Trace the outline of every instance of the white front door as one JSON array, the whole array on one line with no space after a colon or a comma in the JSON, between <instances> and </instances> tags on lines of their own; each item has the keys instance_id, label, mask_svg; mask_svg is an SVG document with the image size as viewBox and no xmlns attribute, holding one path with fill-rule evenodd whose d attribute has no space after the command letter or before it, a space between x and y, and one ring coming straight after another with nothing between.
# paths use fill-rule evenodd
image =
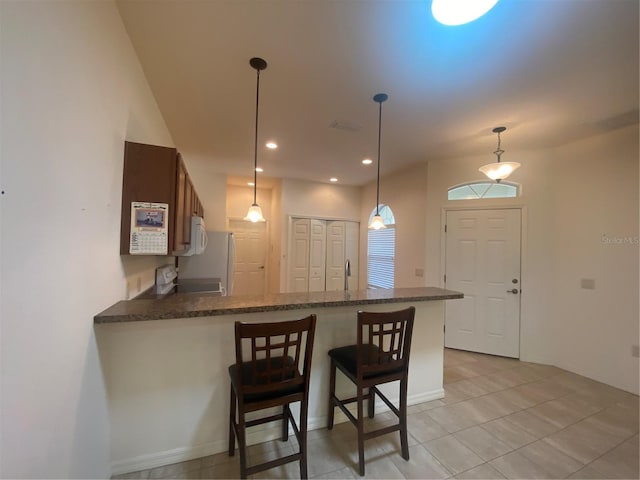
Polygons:
<instances>
[{"instance_id":1,"label":"white front door","mask_svg":"<svg viewBox=\"0 0 640 480\"><path fill-rule=\"evenodd\" d=\"M235 244L234 286L233 295L265 294L265 286L266 246L266 223L262 222L255 223L234 220L230 222L230 227L234 234Z\"/></svg>"},{"instance_id":2,"label":"white front door","mask_svg":"<svg viewBox=\"0 0 640 480\"><path fill-rule=\"evenodd\" d=\"M447 211L446 218L445 284L447 289L464 292L464 299L446 302L445 327L445 347L518 358L519 354L520 321L521 209L496 209L492 210L465 210Z\"/></svg>"}]
</instances>

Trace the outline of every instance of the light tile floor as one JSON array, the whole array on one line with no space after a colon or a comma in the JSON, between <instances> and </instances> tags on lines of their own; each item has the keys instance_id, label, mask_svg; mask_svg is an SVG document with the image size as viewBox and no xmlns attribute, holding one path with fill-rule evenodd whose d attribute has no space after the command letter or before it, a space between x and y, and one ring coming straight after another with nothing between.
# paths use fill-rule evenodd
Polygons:
<instances>
[{"instance_id":1,"label":"light tile floor","mask_svg":"<svg viewBox=\"0 0 640 480\"><path fill-rule=\"evenodd\" d=\"M462 479L557 479L561 478L606 479L612 478L639 479L639 402L637 396L557 368L505 358L446 349L444 356L445 398L409 407L410 461L403 460L400 455L399 436L395 433L366 442L366 478L431 479L457 478ZM357 474L357 448L355 428L348 422L335 426L331 432L325 429L308 432L308 473L311 478L326 479L360 478ZM234 457L221 454L114 477L154 479L180 478L201 479L239 478L238 454ZM250 465L294 452L295 439L286 442L274 441L252 446L249 450ZM298 478L298 463L292 463L253 476L253 478ZM390 422L390 413L380 413L373 421L377 423Z\"/></svg>"}]
</instances>

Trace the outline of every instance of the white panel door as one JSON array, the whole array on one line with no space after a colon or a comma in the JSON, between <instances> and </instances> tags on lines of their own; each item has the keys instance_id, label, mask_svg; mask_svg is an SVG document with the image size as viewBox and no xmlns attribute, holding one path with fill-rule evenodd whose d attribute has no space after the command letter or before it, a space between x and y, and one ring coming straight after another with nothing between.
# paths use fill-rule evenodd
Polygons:
<instances>
[{"instance_id":1,"label":"white panel door","mask_svg":"<svg viewBox=\"0 0 640 480\"><path fill-rule=\"evenodd\" d=\"M344 290L345 250L346 226L344 221L327 221L327 238L326 261L326 291Z\"/></svg>"},{"instance_id":2,"label":"white panel door","mask_svg":"<svg viewBox=\"0 0 640 480\"><path fill-rule=\"evenodd\" d=\"M309 291L309 267L310 245L310 219L304 218L295 218L292 220L291 257L289 263L290 267L289 278L289 291L294 292L305 292Z\"/></svg>"},{"instance_id":3,"label":"white panel door","mask_svg":"<svg viewBox=\"0 0 640 480\"><path fill-rule=\"evenodd\" d=\"M356 222L349 222L345 222L346 228L345 256L350 262L351 275L348 280L350 290L359 290L359 228L360 224Z\"/></svg>"},{"instance_id":4,"label":"white panel door","mask_svg":"<svg viewBox=\"0 0 640 480\"><path fill-rule=\"evenodd\" d=\"M230 227L234 233L235 243L235 259L233 277L233 295L251 295L264 294L266 285L265 280L266 252L266 222L253 223L244 221L230 221Z\"/></svg>"},{"instance_id":5,"label":"white panel door","mask_svg":"<svg viewBox=\"0 0 640 480\"><path fill-rule=\"evenodd\" d=\"M464 299L447 302L445 318L445 347L519 358L520 319L521 211L517 209L496 209L489 210L447 211L446 218L445 288L464 292Z\"/></svg>"},{"instance_id":6,"label":"white panel door","mask_svg":"<svg viewBox=\"0 0 640 480\"><path fill-rule=\"evenodd\" d=\"M326 223L324 220L310 219L310 226L309 281L308 287L310 292L325 291L325 262L326 258L325 254L326 248Z\"/></svg>"}]
</instances>

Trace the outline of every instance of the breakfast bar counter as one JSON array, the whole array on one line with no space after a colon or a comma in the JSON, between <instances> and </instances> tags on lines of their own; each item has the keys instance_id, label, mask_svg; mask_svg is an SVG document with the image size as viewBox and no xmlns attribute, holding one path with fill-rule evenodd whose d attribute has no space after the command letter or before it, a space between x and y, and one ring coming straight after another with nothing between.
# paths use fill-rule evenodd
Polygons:
<instances>
[{"instance_id":1,"label":"breakfast bar counter","mask_svg":"<svg viewBox=\"0 0 640 480\"><path fill-rule=\"evenodd\" d=\"M359 305L384 304L417 301L430 301L463 298L463 293L434 287L423 287L419 288L377 289L352 291L336 291L234 296L211 296L189 293L172 295L159 299L137 299L119 302L94 317L94 323L106 323L140 321L224 315L263 312Z\"/></svg>"},{"instance_id":2,"label":"breakfast bar counter","mask_svg":"<svg viewBox=\"0 0 640 480\"><path fill-rule=\"evenodd\" d=\"M312 361L308 426L310 430L326 427L328 407L329 377L329 358L327 353L331 348L356 343L357 310L380 312L404 309L412 305L416 308L409 370L408 405L443 398L443 363L445 303L463 298L462 293L431 287L343 292L291 293L257 296L233 296L225 297L190 294L177 294L158 300L141 299L120 302L94 317L94 326L101 366L106 382L110 417L112 474L126 473L184 461L226 451L228 438L229 392L228 366L235 361L234 325L236 321L258 323L299 319L314 313L317 319ZM249 428L247 440L251 445L280 436L279 424ZM353 394L351 384L339 375L336 387L339 396ZM393 401L397 401L397 386L387 390L384 385L380 388ZM336 424L347 419L341 412L336 411ZM375 410L382 413L387 407L382 403ZM297 405L292 405L292 410L297 416Z\"/></svg>"}]
</instances>

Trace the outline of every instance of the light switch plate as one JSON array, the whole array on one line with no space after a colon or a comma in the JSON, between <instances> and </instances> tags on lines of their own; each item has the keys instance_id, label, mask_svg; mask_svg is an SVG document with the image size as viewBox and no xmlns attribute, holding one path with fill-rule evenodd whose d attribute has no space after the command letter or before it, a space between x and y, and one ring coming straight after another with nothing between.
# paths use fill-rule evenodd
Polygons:
<instances>
[{"instance_id":1,"label":"light switch plate","mask_svg":"<svg viewBox=\"0 0 640 480\"><path fill-rule=\"evenodd\" d=\"M416 268L415 271L415 276L419 277L423 277L424 275L424 269L420 268Z\"/></svg>"},{"instance_id":2,"label":"light switch plate","mask_svg":"<svg viewBox=\"0 0 640 480\"><path fill-rule=\"evenodd\" d=\"M580 284L582 289L595 289L595 281L594 279L582 278Z\"/></svg>"}]
</instances>

